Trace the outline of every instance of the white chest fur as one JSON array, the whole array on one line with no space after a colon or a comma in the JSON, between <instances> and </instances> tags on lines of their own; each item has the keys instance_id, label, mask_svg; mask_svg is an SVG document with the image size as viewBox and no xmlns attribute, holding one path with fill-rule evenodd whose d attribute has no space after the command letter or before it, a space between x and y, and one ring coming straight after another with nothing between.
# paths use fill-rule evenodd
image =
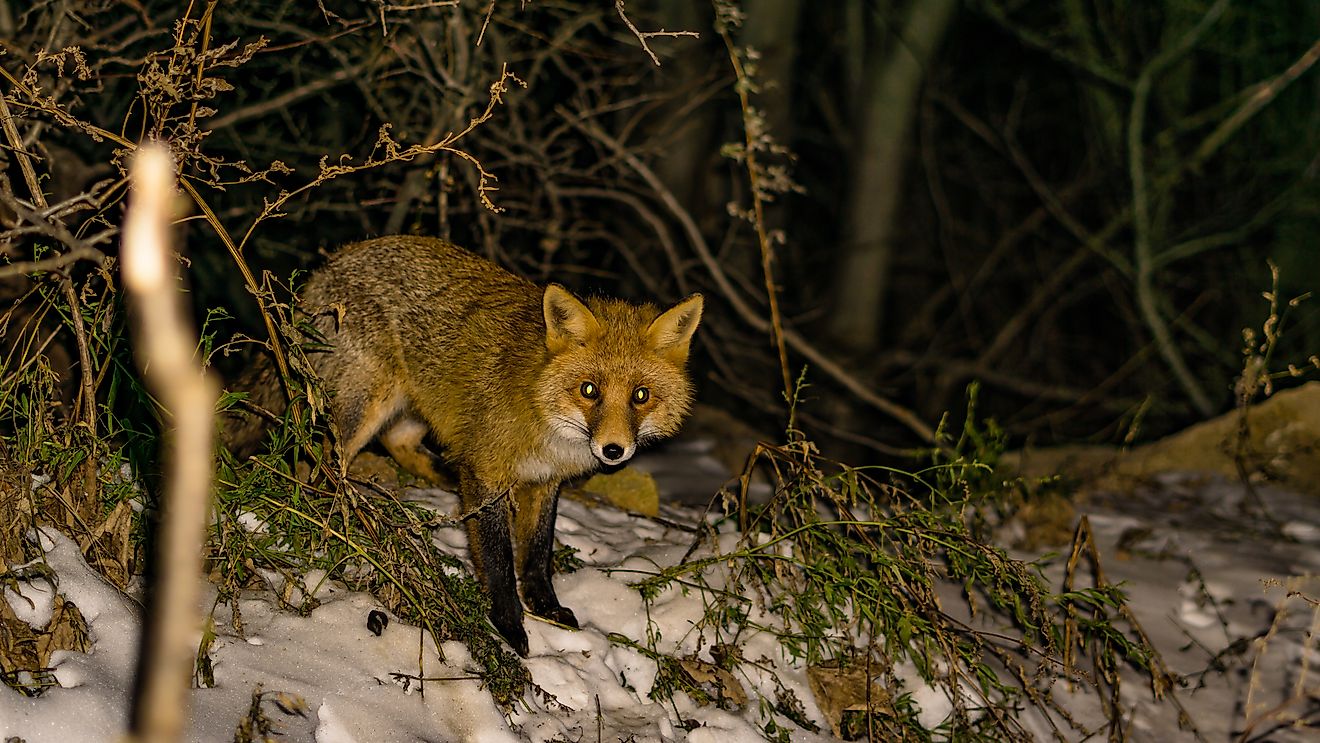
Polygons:
<instances>
[{"instance_id":1,"label":"white chest fur","mask_svg":"<svg viewBox=\"0 0 1320 743\"><path fill-rule=\"evenodd\" d=\"M552 429L544 436L540 446L518 463L515 471L519 479L525 482L545 482L570 478L587 472L595 468L599 462L591 453L589 440L581 435L567 435L559 430Z\"/></svg>"}]
</instances>

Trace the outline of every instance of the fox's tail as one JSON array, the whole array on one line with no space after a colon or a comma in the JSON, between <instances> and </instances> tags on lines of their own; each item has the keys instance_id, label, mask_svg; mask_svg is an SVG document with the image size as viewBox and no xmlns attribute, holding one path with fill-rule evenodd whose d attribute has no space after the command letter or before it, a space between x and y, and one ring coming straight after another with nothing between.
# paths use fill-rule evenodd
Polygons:
<instances>
[{"instance_id":1,"label":"fox's tail","mask_svg":"<svg viewBox=\"0 0 1320 743\"><path fill-rule=\"evenodd\" d=\"M243 459L256 452L270 423L270 418L282 416L288 404L284 386L272 357L267 353L261 353L255 360L240 376L231 389L232 392L246 393L245 399L236 403L220 416L222 421L221 442L236 458Z\"/></svg>"}]
</instances>

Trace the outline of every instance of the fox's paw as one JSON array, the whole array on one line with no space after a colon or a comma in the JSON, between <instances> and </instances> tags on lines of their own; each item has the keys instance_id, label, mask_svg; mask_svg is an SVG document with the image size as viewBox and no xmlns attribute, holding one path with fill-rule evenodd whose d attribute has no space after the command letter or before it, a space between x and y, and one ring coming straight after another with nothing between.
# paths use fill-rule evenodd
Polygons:
<instances>
[{"instance_id":1,"label":"fox's paw","mask_svg":"<svg viewBox=\"0 0 1320 743\"><path fill-rule=\"evenodd\" d=\"M529 646L528 637L523 626L523 607L516 599L512 602L494 601L490 615L492 624L513 650L523 657L528 656Z\"/></svg>"},{"instance_id":2,"label":"fox's paw","mask_svg":"<svg viewBox=\"0 0 1320 743\"><path fill-rule=\"evenodd\" d=\"M579 624L573 611L563 606L556 606L541 614L543 618L560 625L574 629L580 629Z\"/></svg>"},{"instance_id":3,"label":"fox's paw","mask_svg":"<svg viewBox=\"0 0 1320 743\"><path fill-rule=\"evenodd\" d=\"M529 652L529 642L527 634L521 624L502 626L497 625L497 628L508 645L521 657L526 658Z\"/></svg>"}]
</instances>

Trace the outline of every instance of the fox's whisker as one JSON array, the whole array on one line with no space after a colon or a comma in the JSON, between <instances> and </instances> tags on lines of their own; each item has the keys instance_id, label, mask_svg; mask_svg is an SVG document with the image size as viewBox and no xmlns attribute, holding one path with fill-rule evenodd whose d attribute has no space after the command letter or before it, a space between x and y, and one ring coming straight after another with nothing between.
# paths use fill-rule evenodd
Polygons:
<instances>
[{"instance_id":1,"label":"fox's whisker","mask_svg":"<svg viewBox=\"0 0 1320 743\"><path fill-rule=\"evenodd\" d=\"M566 433L570 432L577 433L588 439L590 438L590 430L586 425L570 417L564 416L557 416L551 420L553 425L557 433Z\"/></svg>"}]
</instances>

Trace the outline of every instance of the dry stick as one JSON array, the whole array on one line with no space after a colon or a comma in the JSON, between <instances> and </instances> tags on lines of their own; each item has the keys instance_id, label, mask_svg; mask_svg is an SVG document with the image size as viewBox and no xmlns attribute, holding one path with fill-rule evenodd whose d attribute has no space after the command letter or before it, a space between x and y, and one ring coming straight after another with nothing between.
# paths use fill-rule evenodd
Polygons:
<instances>
[{"instance_id":1,"label":"dry stick","mask_svg":"<svg viewBox=\"0 0 1320 743\"><path fill-rule=\"evenodd\" d=\"M655 32L641 32L629 18L626 13L624 0L616 0L615 7L618 14L628 28L638 39L643 49L650 57L657 67L661 66L661 61L647 43L647 39L657 37L677 37L684 36L696 38L700 38L700 33L693 31L667 31L662 28Z\"/></svg>"},{"instance_id":2,"label":"dry stick","mask_svg":"<svg viewBox=\"0 0 1320 743\"><path fill-rule=\"evenodd\" d=\"M1129 170L1133 194L1134 257L1138 309L1158 344L1158 350L1198 412L1206 418L1213 414L1214 404L1190 370L1156 304L1152 247L1150 201L1145 163L1144 130L1148 100L1154 80L1167 67L1190 51L1200 38L1228 7L1228 0L1218 0L1175 45L1165 50L1144 67L1133 88L1133 100L1129 114L1128 135Z\"/></svg>"},{"instance_id":3,"label":"dry stick","mask_svg":"<svg viewBox=\"0 0 1320 743\"><path fill-rule=\"evenodd\" d=\"M131 726L131 738L142 743L163 743L180 740L186 720L195 632L199 624L196 609L207 508L214 470L212 446L213 412L219 388L194 359L197 336L190 324L168 246L169 215L174 194L173 179L174 165L166 147L147 143L134 155L130 168L134 196L125 221L123 249L123 279L130 296L137 361L150 391L158 399L171 426L165 433L166 471L157 537L156 573L139 655L139 679Z\"/></svg>"},{"instance_id":4,"label":"dry stick","mask_svg":"<svg viewBox=\"0 0 1320 743\"><path fill-rule=\"evenodd\" d=\"M70 278L66 275L60 277L60 287L69 306L70 320L74 333L79 359L79 366L81 381L79 396L82 408L81 413L87 439L95 447L97 440L95 383L93 378L91 358L86 329L77 293ZM97 498L97 456L94 451L87 458L83 466L84 504L92 504Z\"/></svg>"},{"instance_id":5,"label":"dry stick","mask_svg":"<svg viewBox=\"0 0 1320 743\"><path fill-rule=\"evenodd\" d=\"M40 272L62 269L80 260L87 260L95 262L99 265L104 264L105 256L101 251L90 247L80 247L49 258L33 261L16 262L0 267L0 279Z\"/></svg>"},{"instance_id":6,"label":"dry stick","mask_svg":"<svg viewBox=\"0 0 1320 743\"><path fill-rule=\"evenodd\" d=\"M475 46L480 47L484 37L484 35L491 19L496 4L496 0L490 0L490 3L486 11L482 25L479 34L475 43Z\"/></svg>"},{"instance_id":7,"label":"dry stick","mask_svg":"<svg viewBox=\"0 0 1320 743\"><path fill-rule=\"evenodd\" d=\"M61 288L69 305L70 321L74 331L79 358L81 377L80 397L82 401L82 415L89 441L96 442L95 391L91 369L92 365L85 327L77 295L70 278L65 274L60 280ZM46 212L49 207L38 181L29 154L25 151L4 95L0 93L0 122L6 138L13 149L34 204L40 212ZM94 453L82 464L84 504L95 497L97 476L97 458Z\"/></svg>"},{"instance_id":8,"label":"dry stick","mask_svg":"<svg viewBox=\"0 0 1320 743\"><path fill-rule=\"evenodd\" d=\"M18 133L4 95L0 93L0 125L3 129L6 138L14 152L24 179L33 198L33 203L42 211L46 210L48 206L44 195L41 190L31 161L31 157L23 148L22 140Z\"/></svg>"},{"instance_id":9,"label":"dry stick","mask_svg":"<svg viewBox=\"0 0 1320 743\"><path fill-rule=\"evenodd\" d=\"M654 172L633 153L625 149L622 144L589 121L581 119L563 106L557 106L555 111L578 130L607 146L645 181L679 222L698 256L726 300L742 320L758 332L769 333L772 324L762 317L742 299L712 253L693 218ZM857 397L904 425L928 443L935 443L935 432L912 411L877 394L837 363L813 346L794 330L787 328L782 332L785 343Z\"/></svg>"},{"instance_id":10,"label":"dry stick","mask_svg":"<svg viewBox=\"0 0 1320 743\"><path fill-rule=\"evenodd\" d=\"M738 82L735 86L739 99L744 131L744 145L743 160L748 176L753 206L754 221L761 261L761 265L770 314L771 335L778 354L784 388L785 402L790 404L794 397L794 390L785 347L782 322L772 268L773 250L766 230L764 216L764 201L759 181L753 138L750 125L752 114L749 96L751 84L731 38L726 30L721 32Z\"/></svg>"},{"instance_id":11,"label":"dry stick","mask_svg":"<svg viewBox=\"0 0 1320 743\"><path fill-rule=\"evenodd\" d=\"M1303 74L1320 60L1320 39L1318 39L1301 57L1282 73L1268 81L1257 85L1255 90L1241 107L1221 123L1200 145L1187 165L1188 168L1196 168L1213 154L1244 124L1273 100L1286 87Z\"/></svg>"}]
</instances>

